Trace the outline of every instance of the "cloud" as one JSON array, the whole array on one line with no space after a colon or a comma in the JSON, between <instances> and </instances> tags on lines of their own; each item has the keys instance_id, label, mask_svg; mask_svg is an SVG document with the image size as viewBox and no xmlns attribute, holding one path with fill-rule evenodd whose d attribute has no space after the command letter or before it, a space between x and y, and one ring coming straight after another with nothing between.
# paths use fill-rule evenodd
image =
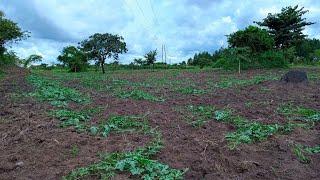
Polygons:
<instances>
[{"instance_id":1,"label":"cloud","mask_svg":"<svg viewBox=\"0 0 320 180\"><path fill-rule=\"evenodd\" d=\"M170 1L142 0L121 0L117 1L109 0L88 0L84 1L72 0L65 1L61 0L49 1L36 0L22 1L2 0L0 3L0 9L4 11L9 18L17 22L23 29L31 31L33 37L16 45L12 48L17 51L20 56L24 57L32 53L38 53L43 55L48 62L56 61L56 58L64 46L76 43L97 32L106 32L119 34L124 37L129 49L128 53L120 56L123 63L129 63L133 58L142 57L148 50L158 49L158 60L161 56L161 48L163 44L166 44L169 61L174 62L181 62L191 56L196 52L203 51L207 51L212 52L222 46L226 46L226 35L231 33L239 29L242 29L256 21L260 21L270 12L272 13L280 11L282 7L298 4L311 11L305 16L311 21L318 23L305 29L305 32L311 37L319 37L318 31L319 27L320 3L309 0L300 0L284 1L272 0L268 1L252 0L241 1L221 0L190 0Z\"/></svg>"}]
</instances>

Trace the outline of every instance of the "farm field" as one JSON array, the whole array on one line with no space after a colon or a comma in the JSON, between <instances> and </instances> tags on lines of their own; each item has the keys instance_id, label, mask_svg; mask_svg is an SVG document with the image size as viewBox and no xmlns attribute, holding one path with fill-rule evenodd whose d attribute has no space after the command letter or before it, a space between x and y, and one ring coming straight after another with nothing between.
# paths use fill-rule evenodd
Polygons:
<instances>
[{"instance_id":1,"label":"farm field","mask_svg":"<svg viewBox=\"0 0 320 180\"><path fill-rule=\"evenodd\" d=\"M320 177L319 167L320 161L320 68L301 67L292 69L306 70L309 80L309 84L285 84L279 80L290 69L260 70L248 70L240 74L213 69L167 70L127 70L109 71L105 74L94 72L69 73L65 71L28 70L16 67L3 69L4 73L0 74L0 132L1 150L0 161L0 179L164 179L316 179Z\"/></svg>"}]
</instances>

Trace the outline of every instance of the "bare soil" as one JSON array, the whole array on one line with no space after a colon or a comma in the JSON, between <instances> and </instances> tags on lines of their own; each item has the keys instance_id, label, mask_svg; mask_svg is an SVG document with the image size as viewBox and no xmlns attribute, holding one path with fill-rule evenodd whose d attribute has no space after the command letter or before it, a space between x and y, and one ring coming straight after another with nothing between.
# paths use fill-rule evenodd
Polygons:
<instances>
[{"instance_id":1,"label":"bare soil","mask_svg":"<svg viewBox=\"0 0 320 180\"><path fill-rule=\"evenodd\" d=\"M178 169L188 169L184 179L319 179L320 175L319 167L320 161L320 154L311 155L312 162L308 164L301 163L292 152L292 142L313 146L320 144L320 125L316 126L310 130L298 129L287 135L276 135L271 137L266 141L258 143L240 145L236 150L230 150L224 137L226 133L234 130L234 126L216 121L210 121L200 128L195 128L185 122L181 113L176 111L176 107L192 104L197 105L212 105L219 108L229 107L235 109L236 113L248 119L265 123L285 123L287 118L275 112L280 104L287 102L315 109L320 110L320 81L316 80L308 84L284 84L278 81L268 81L254 85L224 89L215 89L203 95L182 95L172 91L169 87L147 89L152 93L165 94L166 102L152 102L143 100L119 99L105 92L99 92L79 85L73 86L71 82L65 84L91 94L94 106L104 107L104 111L92 120L97 123L101 118L105 119L112 114L127 115L143 114L147 116L151 125L158 128L163 135L164 149L153 158ZM10 68L5 71L10 74L0 81L0 179L59 179L77 167L83 167L99 160L98 154L102 152L108 152L129 151L145 144L150 138L135 134L113 134L107 138L101 138L75 132L72 128L63 129L59 127L57 120L49 116L48 111L53 108L45 102L40 102L26 96L19 98L15 95L32 92L33 87L29 85L25 79L29 72L18 68ZM172 79L188 78L198 83L198 88L205 88L204 79L215 81L226 74L220 73L205 72L197 73L183 72ZM127 75L122 78L138 82L145 81L145 77L139 78L134 75ZM264 71L247 71L240 77L247 78ZM73 146L79 147L79 153L75 158L71 152ZM115 177L119 179L130 179L129 175L123 174ZM281 77L283 71L272 71ZM316 72L320 73L319 70L307 69L306 71ZM156 72L157 76L161 77L164 72ZM268 89L264 92L261 88ZM250 102L250 107L245 105Z\"/></svg>"}]
</instances>

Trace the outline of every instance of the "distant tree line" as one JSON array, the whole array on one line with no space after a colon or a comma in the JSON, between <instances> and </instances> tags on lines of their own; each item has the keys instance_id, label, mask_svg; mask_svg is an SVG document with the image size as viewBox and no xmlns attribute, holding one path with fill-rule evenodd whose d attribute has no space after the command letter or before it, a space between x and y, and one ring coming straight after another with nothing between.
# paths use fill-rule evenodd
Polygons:
<instances>
[{"instance_id":1,"label":"distant tree line","mask_svg":"<svg viewBox=\"0 0 320 180\"><path fill-rule=\"evenodd\" d=\"M211 54L207 52L203 52L198 54L188 60L188 64L202 67L207 66L228 69L238 69L263 68L278 68L287 67L289 63L301 63L310 64L319 62L320 58L320 41L317 39L308 39L306 35L302 33L305 27L314 24L313 22L309 22L303 17L308 11L298 6L290 7L282 8L281 13L270 14L260 22L253 22L258 26L251 25L242 30L237 31L227 36L229 45L228 48L222 49Z\"/></svg>"}]
</instances>

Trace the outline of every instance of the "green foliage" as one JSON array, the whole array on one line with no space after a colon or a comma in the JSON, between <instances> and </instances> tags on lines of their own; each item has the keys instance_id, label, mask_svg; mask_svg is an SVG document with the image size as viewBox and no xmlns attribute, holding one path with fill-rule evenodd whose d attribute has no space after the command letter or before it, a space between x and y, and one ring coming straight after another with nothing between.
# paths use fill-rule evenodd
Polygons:
<instances>
[{"instance_id":1,"label":"green foliage","mask_svg":"<svg viewBox=\"0 0 320 180\"><path fill-rule=\"evenodd\" d=\"M127 52L126 44L122 36L106 33L104 34L96 33L80 43L81 47L81 50L86 54L89 59L96 61L101 65L102 71L104 73L105 73L104 66L106 58L113 58L114 60L118 60L120 54Z\"/></svg>"},{"instance_id":2,"label":"green foliage","mask_svg":"<svg viewBox=\"0 0 320 180\"><path fill-rule=\"evenodd\" d=\"M191 114L186 116L185 118L187 122L191 125L195 127L200 127L202 126L207 122L212 119L214 111L215 108L211 106L199 106L189 105L187 108L188 111L192 113Z\"/></svg>"},{"instance_id":3,"label":"green foliage","mask_svg":"<svg viewBox=\"0 0 320 180\"><path fill-rule=\"evenodd\" d=\"M310 163L311 161L311 160L308 156L307 158L308 153L309 155L312 154L320 153L320 145L312 147L304 146L300 144L295 144L293 148L293 153L297 156L298 160L302 163Z\"/></svg>"},{"instance_id":4,"label":"green foliage","mask_svg":"<svg viewBox=\"0 0 320 180\"><path fill-rule=\"evenodd\" d=\"M226 139L229 141L229 145L231 149L242 143L250 143L259 142L265 140L270 136L275 134L279 132L282 127L277 124L265 125L257 122L247 123L243 123L243 125L237 127L237 129L235 132L229 133L226 135Z\"/></svg>"},{"instance_id":5,"label":"green foliage","mask_svg":"<svg viewBox=\"0 0 320 180\"><path fill-rule=\"evenodd\" d=\"M193 58L188 59L187 65L199 66L201 68L208 66L212 66L221 56L224 50L223 48L220 49L215 51L212 55L208 52L204 51L205 52L196 53Z\"/></svg>"},{"instance_id":6,"label":"green foliage","mask_svg":"<svg viewBox=\"0 0 320 180\"><path fill-rule=\"evenodd\" d=\"M229 45L233 48L242 48L249 47L252 53L259 53L273 49L275 43L273 38L271 37L267 31L258 27L252 26L250 26L246 28L247 29L236 31L238 32L233 33L228 36L228 41Z\"/></svg>"},{"instance_id":7,"label":"green foliage","mask_svg":"<svg viewBox=\"0 0 320 180\"><path fill-rule=\"evenodd\" d=\"M74 158L78 156L80 150L79 149L77 145L72 145L71 152L72 157L74 157Z\"/></svg>"},{"instance_id":8,"label":"green foliage","mask_svg":"<svg viewBox=\"0 0 320 180\"><path fill-rule=\"evenodd\" d=\"M132 152L122 153L114 153L108 154L103 156L103 159L99 162L90 166L77 169L72 172L67 176L63 178L67 180L84 178L90 176L97 176L103 179L109 179L113 177L116 172L129 172L133 175L141 178L147 180L155 179L166 180L172 180L183 179L183 174L186 172L179 170L170 168L169 166L159 162L160 161L152 160L150 158L150 154L149 150L158 149L158 142L152 142L151 146L147 146L147 148L142 148Z\"/></svg>"},{"instance_id":9,"label":"green foliage","mask_svg":"<svg viewBox=\"0 0 320 180\"><path fill-rule=\"evenodd\" d=\"M309 126L305 124L299 124L290 122L290 123L284 125L274 124L263 124L259 122L251 122L239 116L232 116L232 110L226 109L222 110L215 110L215 119L218 121L228 123L236 127L236 131L228 133L225 136L228 142L230 150L236 148L239 144L246 143L251 143L260 142L265 140L272 135L288 133L294 130L294 128L299 127L308 128Z\"/></svg>"},{"instance_id":10,"label":"green foliage","mask_svg":"<svg viewBox=\"0 0 320 180\"><path fill-rule=\"evenodd\" d=\"M316 51L320 49L320 40L316 39L305 39L299 43L295 44L295 49L298 57L302 57L302 62L297 62L300 63L310 63L315 60L313 59L319 57L316 52ZM316 59L319 60L320 58Z\"/></svg>"},{"instance_id":11,"label":"green foliage","mask_svg":"<svg viewBox=\"0 0 320 180\"><path fill-rule=\"evenodd\" d=\"M252 68L258 66L255 64L257 63L253 61L252 57L252 53L250 49L248 48L230 48L225 50L224 50L223 54L222 54L220 59L216 60L218 61L213 64L214 69L215 68L222 68L228 70L238 70L239 68L244 70L247 69Z\"/></svg>"},{"instance_id":12,"label":"green foliage","mask_svg":"<svg viewBox=\"0 0 320 180\"><path fill-rule=\"evenodd\" d=\"M274 37L275 43L278 48L282 48L282 49L290 47L297 43L298 43L306 37L303 33L304 28L315 23L310 22L307 22L305 18L303 18L303 14L304 16L308 11L303 9L305 7L299 8L298 5L293 7L289 6L289 7L282 8L281 13L272 14L268 14L268 16L261 22L255 22L259 25L263 27L266 27L270 34Z\"/></svg>"},{"instance_id":13,"label":"green foliage","mask_svg":"<svg viewBox=\"0 0 320 180\"><path fill-rule=\"evenodd\" d=\"M311 159L310 161L310 158L305 156L305 152L303 146L299 144L298 144L296 145L295 145L293 149L293 153L297 156L298 160L303 163L310 163Z\"/></svg>"},{"instance_id":14,"label":"green foliage","mask_svg":"<svg viewBox=\"0 0 320 180\"><path fill-rule=\"evenodd\" d=\"M8 52L6 52L2 54L0 54L0 66L8 65L12 65L19 64L20 61L18 57L15 53L16 52L10 51Z\"/></svg>"},{"instance_id":15,"label":"green foliage","mask_svg":"<svg viewBox=\"0 0 320 180\"><path fill-rule=\"evenodd\" d=\"M231 78L224 79L215 84L216 87L221 88L229 88L237 86L247 86L256 84L260 84L263 82L273 80L278 80L278 78L277 76L269 75L258 75L256 76L255 76L250 79L239 79L231 77Z\"/></svg>"},{"instance_id":16,"label":"green foliage","mask_svg":"<svg viewBox=\"0 0 320 180\"><path fill-rule=\"evenodd\" d=\"M287 104L283 104L276 110L280 113L286 116L291 120L299 120L309 122L320 122L320 111L319 111L312 109L302 107L294 106L293 104L289 103Z\"/></svg>"},{"instance_id":17,"label":"green foliage","mask_svg":"<svg viewBox=\"0 0 320 180\"><path fill-rule=\"evenodd\" d=\"M154 64L156 60L157 50L152 50L154 51L151 51L146 54L145 54L144 58L145 56L146 61L146 65L153 65Z\"/></svg>"},{"instance_id":18,"label":"green foliage","mask_svg":"<svg viewBox=\"0 0 320 180\"><path fill-rule=\"evenodd\" d=\"M60 110L56 110L52 112L52 115L56 118L57 118L61 121L60 126L64 128L67 127L73 127L77 130L80 131L84 131L88 128L87 127L86 123L90 120L90 116L87 113L83 112L78 112L71 110L62 109Z\"/></svg>"},{"instance_id":19,"label":"green foliage","mask_svg":"<svg viewBox=\"0 0 320 180\"><path fill-rule=\"evenodd\" d=\"M93 134L100 134L105 137L109 135L112 132L120 133L127 132L138 132L140 131L145 132L149 132L151 128L149 127L145 121L141 121L141 118L137 117L125 116L111 116L106 122L102 122L99 126L100 127L94 127L94 126L90 128L90 132Z\"/></svg>"},{"instance_id":20,"label":"green foliage","mask_svg":"<svg viewBox=\"0 0 320 180\"><path fill-rule=\"evenodd\" d=\"M264 68L284 68L288 67L288 60L289 60L293 61L294 57L295 57L292 51L288 50L279 51L275 50L268 50L270 51L266 51L259 54L255 57L257 63L258 63L257 67Z\"/></svg>"},{"instance_id":21,"label":"green foliage","mask_svg":"<svg viewBox=\"0 0 320 180\"><path fill-rule=\"evenodd\" d=\"M122 91L116 94L121 98L131 98L137 100L145 100L159 102L163 102L164 100L164 99L157 97L153 96L153 95L143 91L141 90L135 89L131 91Z\"/></svg>"},{"instance_id":22,"label":"green foliage","mask_svg":"<svg viewBox=\"0 0 320 180\"><path fill-rule=\"evenodd\" d=\"M77 72L84 71L88 65L87 59L84 53L75 47L73 46L68 46L64 48L63 47L62 54L58 56L57 60L63 63L63 64L68 66L71 72Z\"/></svg>"},{"instance_id":23,"label":"green foliage","mask_svg":"<svg viewBox=\"0 0 320 180\"><path fill-rule=\"evenodd\" d=\"M30 94L31 95L36 97L44 101L48 101L53 105L61 107L62 106L66 106L68 102L72 101L78 103L85 103L89 101L90 100L77 91L73 89L61 86L60 84L52 80L46 79L43 77L41 77L33 74L28 77L28 81L35 86L36 90L35 92Z\"/></svg>"},{"instance_id":24,"label":"green foliage","mask_svg":"<svg viewBox=\"0 0 320 180\"><path fill-rule=\"evenodd\" d=\"M43 58L41 55L32 54L34 55L31 55L26 59L22 61L24 68L26 68L30 66L32 64L30 63L41 62Z\"/></svg>"},{"instance_id":25,"label":"green foliage","mask_svg":"<svg viewBox=\"0 0 320 180\"><path fill-rule=\"evenodd\" d=\"M18 41L22 39L24 37L26 37L26 33L22 31L18 25L12 21L4 17L4 14L1 10L0 13L0 55L2 55L4 54L6 50L5 45L10 42L14 41Z\"/></svg>"}]
</instances>

